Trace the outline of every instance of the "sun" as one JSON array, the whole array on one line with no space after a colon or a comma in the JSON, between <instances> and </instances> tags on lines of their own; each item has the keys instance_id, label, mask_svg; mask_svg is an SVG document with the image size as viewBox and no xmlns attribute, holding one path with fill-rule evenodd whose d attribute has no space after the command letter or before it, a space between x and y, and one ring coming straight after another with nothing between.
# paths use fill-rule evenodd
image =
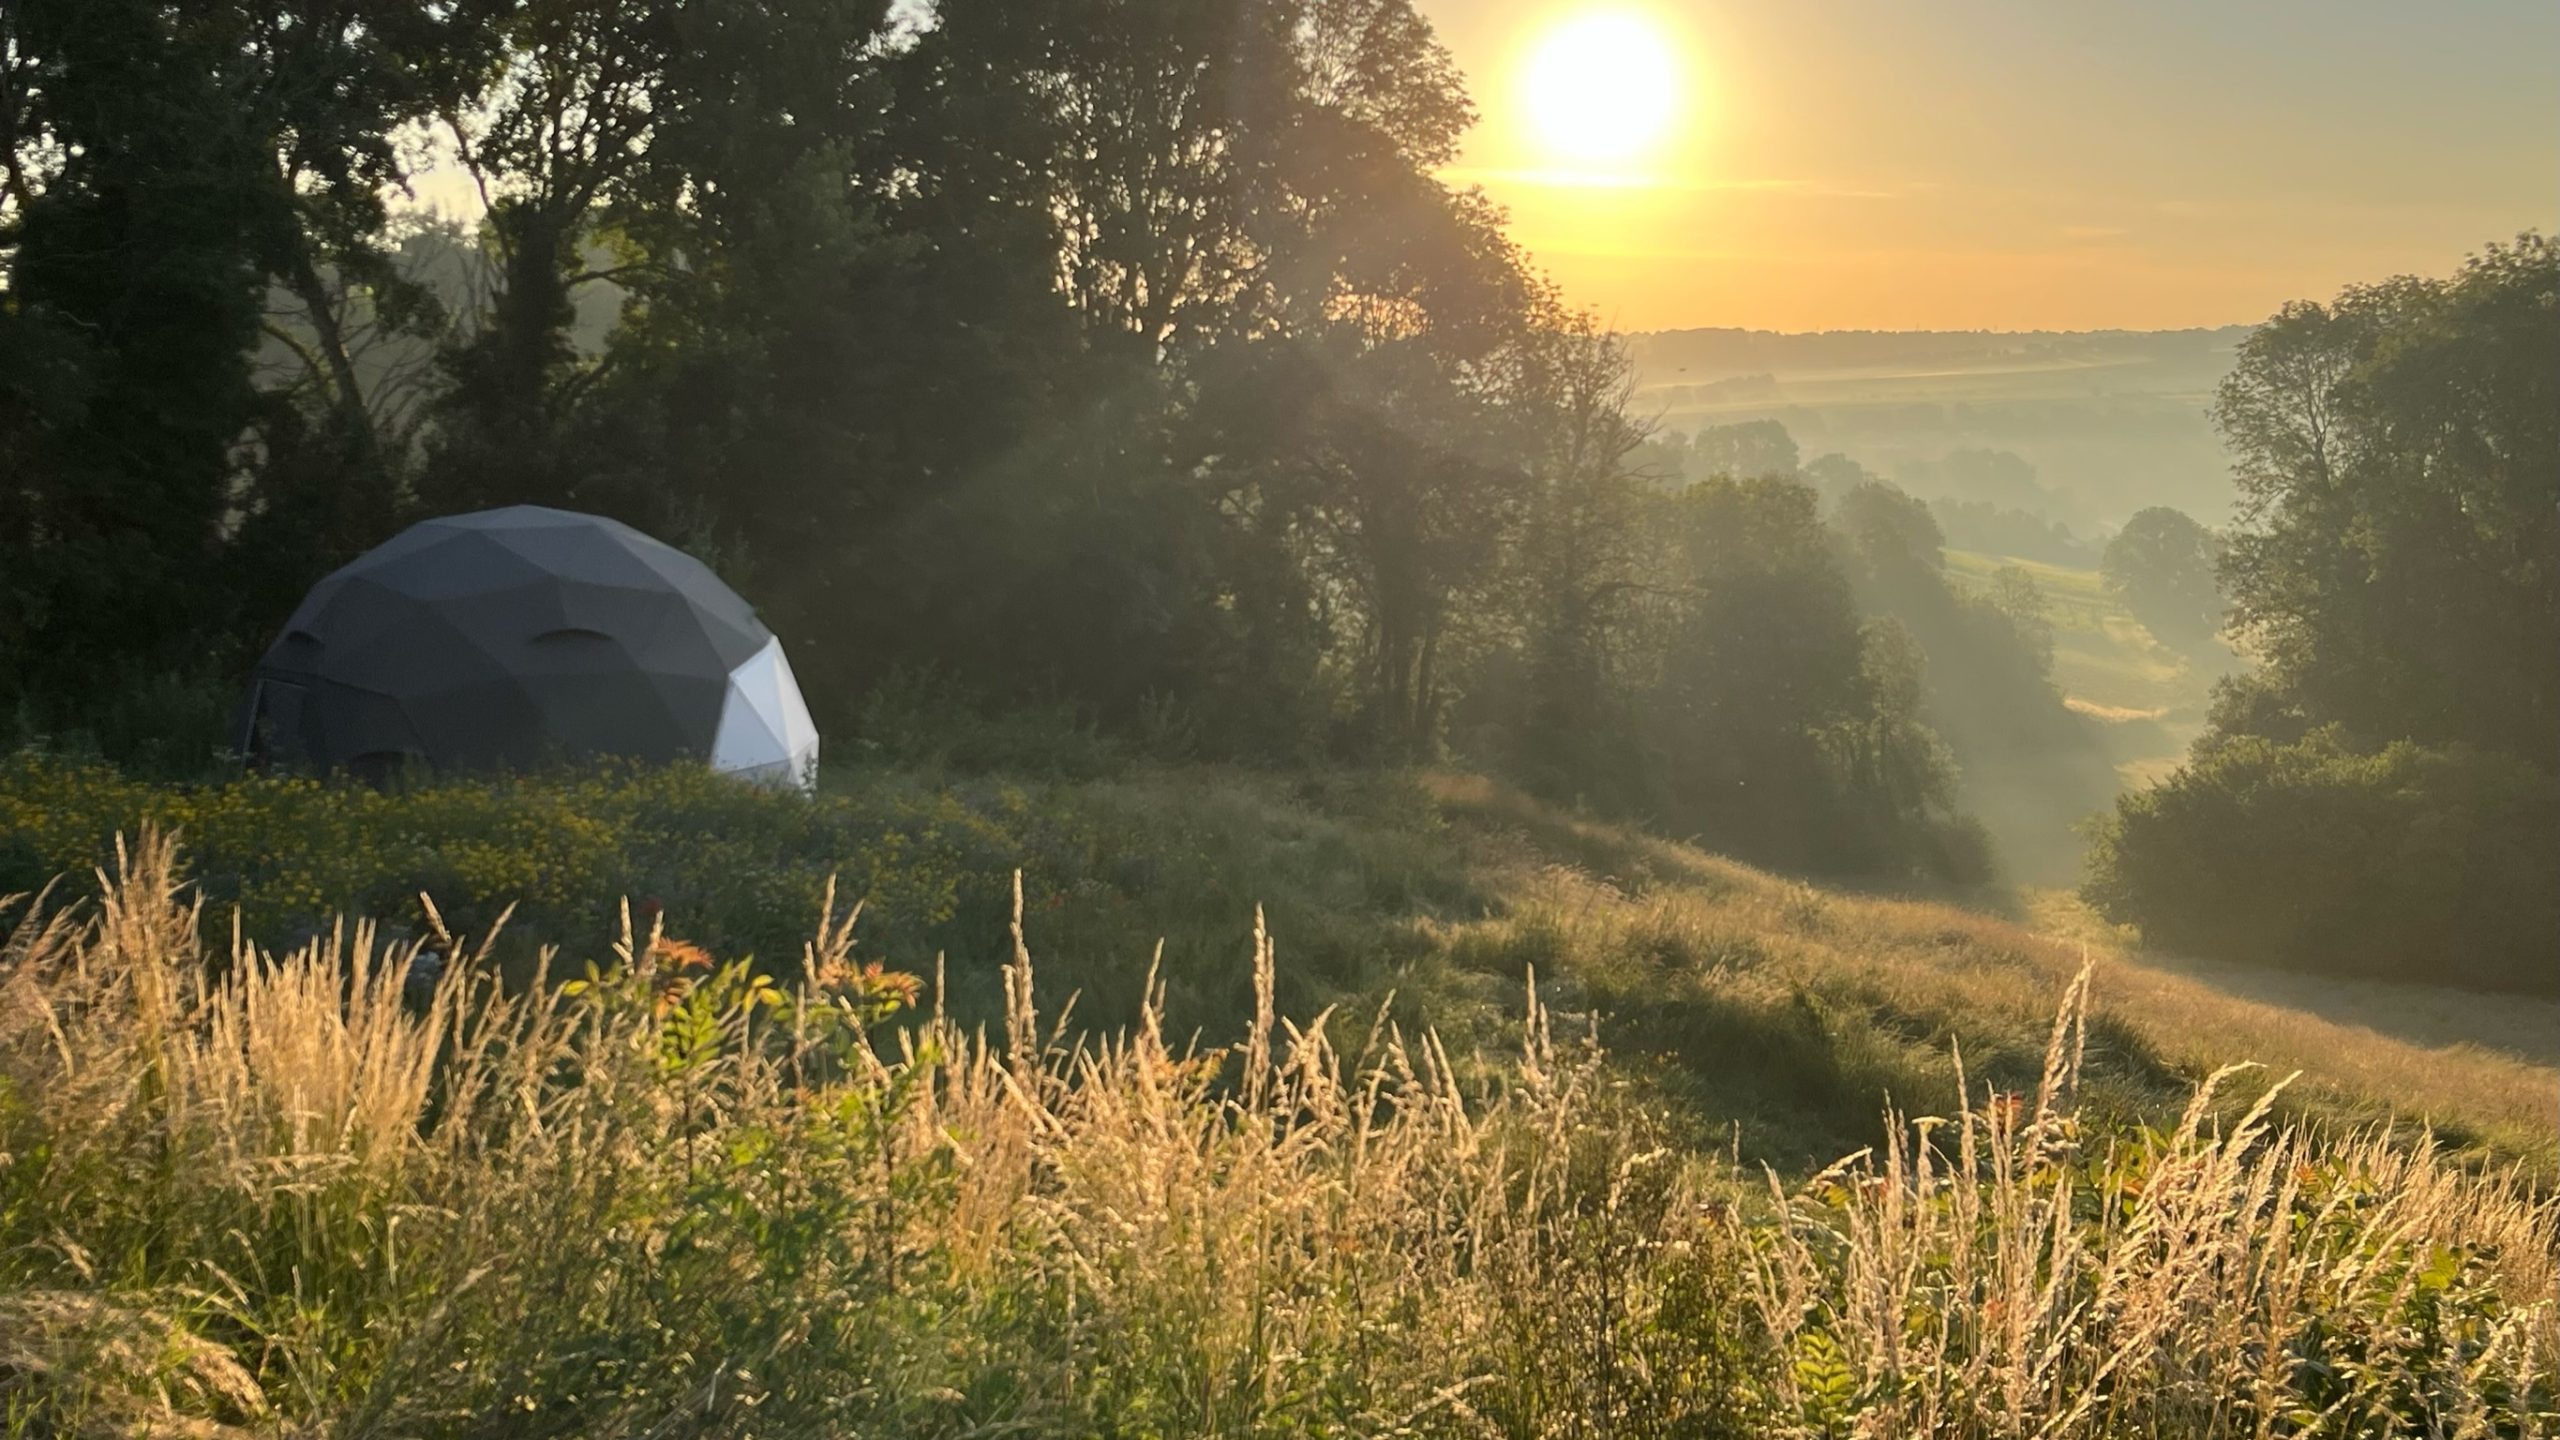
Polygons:
<instances>
[{"instance_id":1,"label":"sun","mask_svg":"<svg viewBox=\"0 0 2560 1440\"><path fill-rule=\"evenodd\" d=\"M1681 107L1683 77L1674 41L1658 21L1638 9L1605 9L1580 12L1557 22L1534 43L1521 78L1527 118L1540 144L1557 159L1582 164L1621 164L1644 157L1662 146Z\"/></svg>"}]
</instances>

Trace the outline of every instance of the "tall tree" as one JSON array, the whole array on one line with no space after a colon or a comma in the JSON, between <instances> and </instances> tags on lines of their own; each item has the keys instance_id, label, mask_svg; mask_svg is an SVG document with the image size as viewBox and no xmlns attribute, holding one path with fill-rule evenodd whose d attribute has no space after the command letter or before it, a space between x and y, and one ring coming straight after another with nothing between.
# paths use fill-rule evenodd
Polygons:
<instances>
[{"instance_id":1,"label":"tall tree","mask_svg":"<svg viewBox=\"0 0 2560 1440\"><path fill-rule=\"evenodd\" d=\"M2117 774L2087 721L2072 713L2052 681L2050 639L2038 599L2012 583L1990 597L1959 593L1945 573L1942 533L1928 506L1887 483L1870 481L1852 489L1835 509L1833 526L1861 608L1867 615L1903 625L1926 657L1924 688L1929 723L1944 738L1960 769L1960 797L1989 827L2013 876L2056 882L2077 871L2080 847L2073 828L2117 793Z\"/></svg>"},{"instance_id":2,"label":"tall tree","mask_svg":"<svg viewBox=\"0 0 2560 1440\"><path fill-rule=\"evenodd\" d=\"M1778 420L1758 420L1704 427L1694 435L1688 451L1692 476L1702 479L1720 476L1741 479L1797 474L1801 455L1794 438Z\"/></svg>"},{"instance_id":3,"label":"tall tree","mask_svg":"<svg viewBox=\"0 0 2560 1440\"><path fill-rule=\"evenodd\" d=\"M1531 346L1522 378L1525 403L1515 421L1526 461L1527 503L1515 560L1523 675L1511 767L1535 790L1565 798L1595 794L1622 808L1639 803L1623 711L1622 637L1647 588L1647 550L1639 521L1645 492L1633 464L1647 434L1629 415L1634 369L1622 343L1583 317L1561 317Z\"/></svg>"},{"instance_id":4,"label":"tall tree","mask_svg":"<svg viewBox=\"0 0 2560 1440\"><path fill-rule=\"evenodd\" d=\"M2215 413L2234 455L2242 516L2222 572L2239 627L2308 712L2376 740L2472 741L2560 769L2560 357L2560 245L2530 234L2511 245L2491 246L2448 281L2404 279L2346 290L2335 302L2291 304L2246 341Z\"/></svg>"},{"instance_id":5,"label":"tall tree","mask_svg":"<svg viewBox=\"0 0 2560 1440\"><path fill-rule=\"evenodd\" d=\"M2107 546L2099 567L2105 583L2158 638L2182 650L2213 640L2222 628L2225 610L2217 574L2223 544L2216 535L2184 513L2168 507L2150 507L2135 513Z\"/></svg>"},{"instance_id":6,"label":"tall tree","mask_svg":"<svg viewBox=\"0 0 2560 1440\"><path fill-rule=\"evenodd\" d=\"M438 504L461 507L518 501L569 503L581 500L578 467L562 445L564 423L599 371L573 341L576 293L620 276L598 231L606 206L629 202L661 129L678 109L674 76L702 3L639 7L602 0L521 0L497 20L490 34L498 55L491 85L470 104L457 97L444 113L451 144L486 202L484 233L500 279L447 358L449 389L427 490Z\"/></svg>"},{"instance_id":7,"label":"tall tree","mask_svg":"<svg viewBox=\"0 0 2560 1440\"><path fill-rule=\"evenodd\" d=\"M203 649L207 618L223 611L211 577L230 498L231 454L254 404L246 355L261 314L260 232L270 218L267 145L256 115L233 104L239 73L222 18L133 0L25 0L7 10L12 141L7 229L6 348L35 367L9 383L16 455L0 482L7 607L0 628L16 658L3 685L84 695L118 683L125 662L184 666Z\"/></svg>"},{"instance_id":8,"label":"tall tree","mask_svg":"<svg viewBox=\"0 0 2560 1440\"><path fill-rule=\"evenodd\" d=\"M1656 501L1648 521L1668 542L1650 621L1655 635L1650 670L1633 697L1648 750L1649 811L1661 823L1756 862L1803 871L1978 881L1983 869L1948 833L1951 766L1918 710L1922 656L1898 624L1864 625L1810 488L1783 476L1712 479Z\"/></svg>"}]
</instances>

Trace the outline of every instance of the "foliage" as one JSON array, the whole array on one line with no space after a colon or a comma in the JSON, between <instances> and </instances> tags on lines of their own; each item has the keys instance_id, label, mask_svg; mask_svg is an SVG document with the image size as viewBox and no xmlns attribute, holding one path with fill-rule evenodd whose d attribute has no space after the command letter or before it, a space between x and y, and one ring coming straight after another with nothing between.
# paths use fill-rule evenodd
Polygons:
<instances>
[{"instance_id":1,"label":"foliage","mask_svg":"<svg viewBox=\"0 0 2560 1440\"><path fill-rule=\"evenodd\" d=\"M2548 772L2560 763L2560 459L2560 243L2532 233L2507 246L2490 246L2448 280L2406 278L2346 290L2334 302L2290 304L2252 335L2220 393L2216 415L2235 458L2243 505L2222 577L2239 629L2317 722L2335 721L2374 741L2405 737L2429 745L2462 742L2526 757Z\"/></svg>"},{"instance_id":2,"label":"foliage","mask_svg":"<svg viewBox=\"0 0 2560 1440\"><path fill-rule=\"evenodd\" d=\"M1653 529L1666 539L1678 590L1654 611L1662 639L1634 704L1648 759L1646 806L1666 827L1758 863L1796 871L1907 876L1961 885L1986 880L1984 858L1940 841L1951 830L1952 766L1921 716L1920 656L1908 632L1890 623L1863 626L1809 489L1789 478L1705 481L1654 507Z\"/></svg>"},{"instance_id":3,"label":"foliage","mask_svg":"<svg viewBox=\"0 0 2560 1440\"><path fill-rule=\"evenodd\" d=\"M1781 423L1770 419L1704 427L1690 437L1686 457L1690 478L1701 481L1716 478L1743 480L1795 474L1799 467L1799 450L1794 440Z\"/></svg>"},{"instance_id":4,"label":"foliage","mask_svg":"<svg viewBox=\"0 0 2560 1440\"><path fill-rule=\"evenodd\" d=\"M365 1429L417 1435L687 1433L1494 1435L2172 1434L2529 1433L2553 1420L2552 1209L2504 1180L2461 1177L2424 1149L2268 1131L2260 1108L2217 1130L2204 1092L2183 1123L2111 1145L2072 1104L2080 1011L2068 1008L2033 1100L1959 1087L1957 1115L1761 1204L1660 1148L1590 1048L1563 1043L1532 989L1510 1058L1480 1076L1424 1032L1281 1020L1271 943L1253 947L1254 1018L1233 1046L1171 1048L1152 1006L1119 1038L1051 1044L1017 915L1001 1039L912 1012L913 981L856 959L847 917L831 910L786 984L653 930L630 930L577 982L508 993L465 955L438 972L364 931L290 955L243 950L208 968L164 841L129 850L91 918L22 914L0 951L0 1306L10 1319L0 1397L35 1432Z\"/></svg>"},{"instance_id":5,"label":"foliage","mask_svg":"<svg viewBox=\"0 0 2560 1440\"><path fill-rule=\"evenodd\" d=\"M1954 798L1989 829L2008 875L2033 881L2057 882L2077 869L2077 825L2116 796L2118 780L2095 730L2067 708L2052 679L2053 636L2044 598L2026 573L1994 577L1991 594L1973 595L1951 584L1946 569L1944 534L1929 507L1890 484L1866 480L1847 491L1833 506L1830 524L1859 609L1905 627L1922 657L1922 713L1952 755L1960 780Z\"/></svg>"},{"instance_id":6,"label":"foliage","mask_svg":"<svg viewBox=\"0 0 2560 1440\"><path fill-rule=\"evenodd\" d=\"M2224 544L2212 532L2178 510L2155 506L2137 512L2108 544L2099 568L2107 586L2152 633L2170 644L2189 649L2214 639L2222 630L2225 608L2216 574Z\"/></svg>"},{"instance_id":7,"label":"foliage","mask_svg":"<svg viewBox=\"0 0 2560 1440\"><path fill-rule=\"evenodd\" d=\"M596 0L477 0L429 8L236 0L198 8L47 3L8 23L10 194L0 240L0 447L0 638L36 658L0 679L19 737L88 738L117 762L182 775L218 741L127 724L133 677L179 674L190 693L223 690L317 575L425 513L526 501L612 514L710 560L768 616L827 731L967 769L1021 758L1093 773L1127 752L1279 762L1427 763L1456 751L1624 814L1702 815L1703 793L1654 794L1658 774L1713 771L1712 729L1639 718L1673 632L1642 598L1702 581L1638 500L1660 456L1632 418L1625 349L1535 276L1483 196L1441 179L1473 111L1458 73L1412 0L1087 0L1049 6L946 0L922 24L911 6L834 0L691 0L641 11ZM1737 733L1799 736L1783 782L1716 794L1714 830L1769 837L1756 857L1890 882L1943 870L1944 798L1872 787L1930 752L1919 720L1781 685L1724 712ZM1680 442L1688 479L1792 474L1798 455L1782 426L1758 421ZM430 153L477 187L485 212L461 229L385 208ZM944 692L924 712L981 718L924 741L915 676ZM1807 662L1853 690L1862 664L1833 646ZM1853 736L1910 738L1899 760L1867 755Z\"/></svg>"},{"instance_id":8,"label":"foliage","mask_svg":"<svg viewBox=\"0 0 2560 1440\"><path fill-rule=\"evenodd\" d=\"M2240 636L2266 660L2262 672L2226 683L2187 768L2159 790L2121 800L2093 855L2085 893L2110 914L2139 923L2152 943L2237 960L2548 991L2554 891L2555 771L2560 771L2560 453L2551 427L2560 408L2560 246L2534 234L2477 256L2449 281L2404 278L2286 307L2248 339L2216 411L2236 457L2244 504L2220 573Z\"/></svg>"},{"instance_id":9,"label":"foliage","mask_svg":"<svg viewBox=\"0 0 2560 1440\"><path fill-rule=\"evenodd\" d=\"M1929 503L1952 549L2007 556L2071 568L2087 568L2097 560L2089 546L2073 534L2069 527L2040 513L2002 507L1988 501L1970 501L1943 497Z\"/></svg>"},{"instance_id":10,"label":"foliage","mask_svg":"<svg viewBox=\"0 0 2560 1440\"><path fill-rule=\"evenodd\" d=\"M385 791L300 777L247 776L220 783L162 786L127 779L110 767L24 752L0 761L0 889L31 889L63 871L81 877L110 862L113 838L150 824L183 834L215 928L227 932L235 906L248 933L281 936L322 932L342 913L371 913L424 925L414 897L426 891L455 930L484 935L511 906L516 940L556 942L603 926L623 898L687 915L696 936L732 953L787 957L833 876L866 902L877 937L908 964L926 963L970 904L982 929L1010 873L1036 856L1076 854L1071 821L1039 813L1025 792L993 786L965 794L882 785L816 799L747 786L705 770L609 768L587 774L503 782L445 783Z\"/></svg>"},{"instance_id":11,"label":"foliage","mask_svg":"<svg viewBox=\"0 0 2560 1440\"><path fill-rule=\"evenodd\" d=\"M5 188L0 225L0 536L10 581L0 592L0 638L13 656L0 701L76 705L98 699L130 672L196 664L273 615L242 616L231 600L242 590L303 581L379 537L393 512L392 480L354 380L356 349L344 305L349 289L369 289L379 316L413 311L414 287L390 271L383 191L403 178L394 133L476 83L486 5L228 3L169 8L132 0L34 0L0 20ZM270 333L290 340L291 378L261 391L252 350ZM300 331L287 337L270 312L294 310Z\"/></svg>"},{"instance_id":12,"label":"foliage","mask_svg":"<svg viewBox=\"0 0 2560 1440\"><path fill-rule=\"evenodd\" d=\"M2560 920L2560 785L2521 760L2465 747L2429 748L2406 741L2360 750L2332 725L2289 744L2249 736L2215 742L2167 782L2124 800L2098 832L2086 894L2108 916L2139 926L2153 945L2226 959L2436 983L2560 992L2549 940Z\"/></svg>"}]
</instances>

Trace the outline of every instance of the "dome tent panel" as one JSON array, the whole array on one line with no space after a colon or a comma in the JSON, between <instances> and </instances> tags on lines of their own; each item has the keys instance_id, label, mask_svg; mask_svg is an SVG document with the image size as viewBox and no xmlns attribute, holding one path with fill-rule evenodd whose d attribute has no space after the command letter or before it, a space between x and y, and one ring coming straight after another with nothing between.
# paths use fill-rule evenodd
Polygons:
<instances>
[{"instance_id":1,"label":"dome tent panel","mask_svg":"<svg viewBox=\"0 0 2560 1440\"><path fill-rule=\"evenodd\" d=\"M478 681L405 696L402 704L421 740L424 759L433 766L470 770L534 768L577 757L520 675L500 673Z\"/></svg>"},{"instance_id":2,"label":"dome tent panel","mask_svg":"<svg viewBox=\"0 0 2560 1440\"><path fill-rule=\"evenodd\" d=\"M712 761L713 768L767 782L814 786L819 755L819 736L777 639L731 674Z\"/></svg>"},{"instance_id":3,"label":"dome tent panel","mask_svg":"<svg viewBox=\"0 0 2560 1440\"><path fill-rule=\"evenodd\" d=\"M511 674L509 667L476 637L475 630L453 604L440 605L403 599L373 607L362 626L333 626L332 630L352 632L358 639L342 640L326 635L314 673L333 681L409 702L504 681Z\"/></svg>"},{"instance_id":4,"label":"dome tent panel","mask_svg":"<svg viewBox=\"0 0 2560 1440\"><path fill-rule=\"evenodd\" d=\"M634 552L672 591L688 600L688 619L721 656L726 670L750 660L773 636L751 610L701 562L672 548L650 542L649 548Z\"/></svg>"},{"instance_id":5,"label":"dome tent panel","mask_svg":"<svg viewBox=\"0 0 2560 1440\"><path fill-rule=\"evenodd\" d=\"M317 764L320 755L336 753L329 765L347 766L364 757L402 756L412 760L424 759L425 747L402 706L395 699L343 684L318 679L305 683L266 676L252 681L235 745L243 756L295 765Z\"/></svg>"},{"instance_id":6,"label":"dome tent panel","mask_svg":"<svg viewBox=\"0 0 2560 1440\"><path fill-rule=\"evenodd\" d=\"M762 710L781 717L759 748L815 760L815 732L775 639L745 602L699 562L619 522L570 512L522 506L421 522L317 583L254 671L237 740L245 754L290 764L342 769L409 756L441 769L514 768L598 756L710 762L718 750L735 671L771 652L764 672L791 688L764 696Z\"/></svg>"},{"instance_id":7,"label":"dome tent panel","mask_svg":"<svg viewBox=\"0 0 2560 1440\"><path fill-rule=\"evenodd\" d=\"M591 585L657 593L682 593L635 549L635 543L656 544L634 530L621 534L599 528L546 527L521 531L489 533L489 542L532 559L557 578ZM751 612L740 602L741 612Z\"/></svg>"}]
</instances>

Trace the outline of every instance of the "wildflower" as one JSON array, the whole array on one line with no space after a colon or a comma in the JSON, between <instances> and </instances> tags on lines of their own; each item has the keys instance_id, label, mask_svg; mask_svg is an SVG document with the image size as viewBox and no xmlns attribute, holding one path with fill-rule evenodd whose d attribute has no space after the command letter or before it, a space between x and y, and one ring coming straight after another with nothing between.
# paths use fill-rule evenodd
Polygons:
<instances>
[{"instance_id":1,"label":"wildflower","mask_svg":"<svg viewBox=\"0 0 2560 1440\"><path fill-rule=\"evenodd\" d=\"M924 982L903 971L890 971L874 960L852 977L852 983L844 987L849 998L883 1013L911 1006L924 991Z\"/></svg>"},{"instance_id":2,"label":"wildflower","mask_svg":"<svg viewBox=\"0 0 2560 1440\"><path fill-rule=\"evenodd\" d=\"M670 971L707 970L715 965L714 957L705 949L696 943L661 935L651 943L648 954L659 967Z\"/></svg>"}]
</instances>

